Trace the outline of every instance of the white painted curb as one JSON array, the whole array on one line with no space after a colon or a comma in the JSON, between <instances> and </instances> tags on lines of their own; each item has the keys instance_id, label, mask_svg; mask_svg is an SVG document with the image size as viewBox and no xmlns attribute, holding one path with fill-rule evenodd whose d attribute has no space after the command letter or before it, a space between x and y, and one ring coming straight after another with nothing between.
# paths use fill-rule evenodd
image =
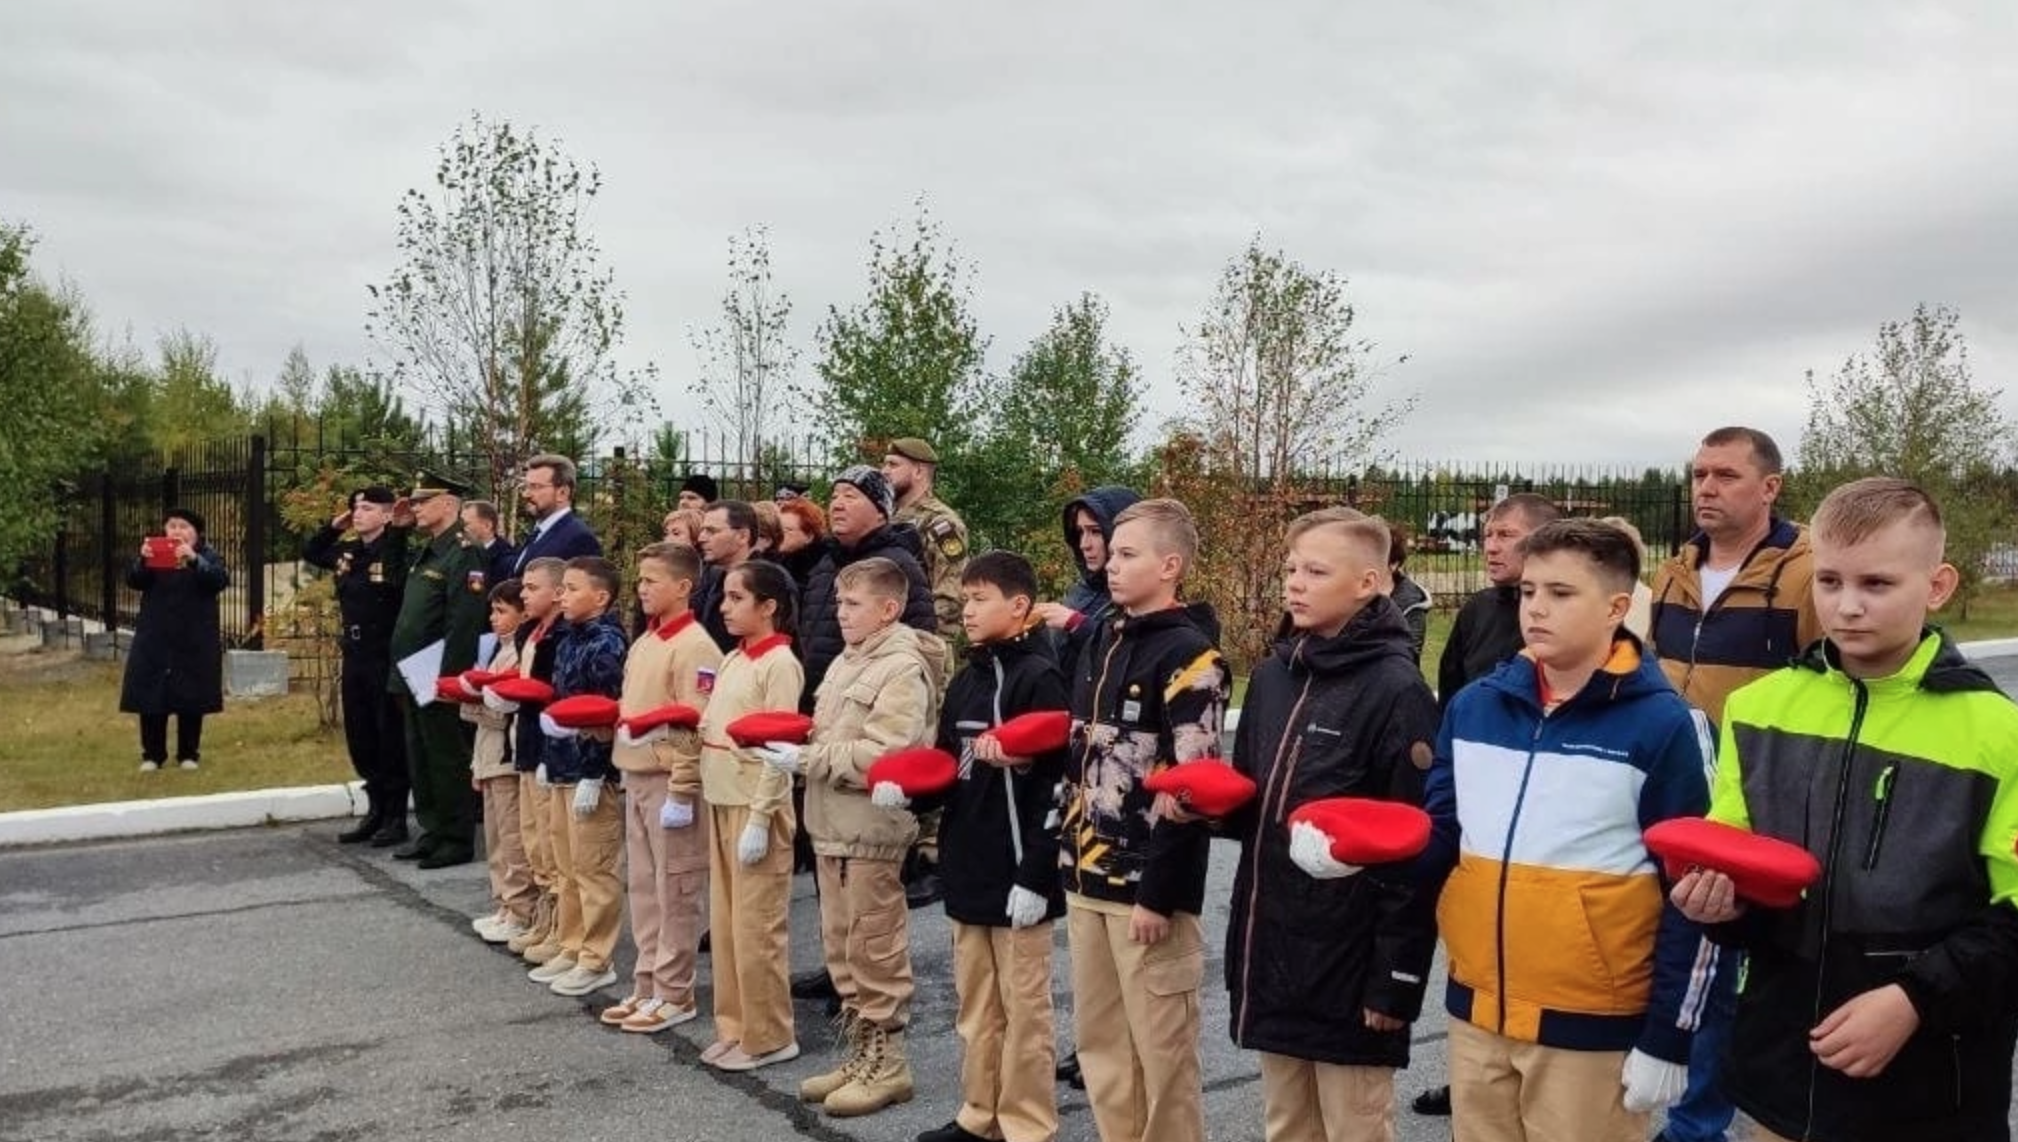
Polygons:
<instances>
[{"instance_id":1,"label":"white painted curb","mask_svg":"<svg viewBox=\"0 0 2018 1142\"><path fill-rule=\"evenodd\" d=\"M205 795L119 802L0 813L0 848L16 846L146 836L185 831L248 827L274 823L360 816L366 806L361 783L355 783L233 792Z\"/></svg>"}]
</instances>

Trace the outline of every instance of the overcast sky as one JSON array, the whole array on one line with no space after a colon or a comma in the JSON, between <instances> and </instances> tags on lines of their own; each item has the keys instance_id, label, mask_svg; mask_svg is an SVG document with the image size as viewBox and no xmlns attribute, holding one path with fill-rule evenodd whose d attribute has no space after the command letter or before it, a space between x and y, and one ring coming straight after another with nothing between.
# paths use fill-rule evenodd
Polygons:
<instances>
[{"instance_id":1,"label":"overcast sky","mask_svg":"<svg viewBox=\"0 0 2018 1142\"><path fill-rule=\"evenodd\" d=\"M1959 307L1979 381L2002 387L2018 349L2018 4L1834 3L1523 4L1119 1L967 4L662 2L296 3L15 0L0 8L0 218L30 223L41 239L37 266L80 287L103 325L145 342L183 325L215 338L228 377L267 383L297 341L318 365L366 360L365 288L395 268L394 209L402 190L430 179L438 144L473 110L541 129L606 176L590 222L630 303L629 363L658 362L669 415L694 422L682 393L696 366L685 331L714 315L729 234L764 223L807 357L826 306L861 297L871 232L906 220L921 193L975 271L975 309L999 370L1078 292L1098 291L1151 384L1153 420L1181 409L1173 356L1224 264L1254 233L1308 265L1346 274L1364 333L1407 359L1380 390L1420 404L1389 445L1403 458L1675 463L1707 427L1736 420L1768 428L1791 450L1805 415L1804 369L1830 370L1923 299Z\"/></svg>"}]
</instances>

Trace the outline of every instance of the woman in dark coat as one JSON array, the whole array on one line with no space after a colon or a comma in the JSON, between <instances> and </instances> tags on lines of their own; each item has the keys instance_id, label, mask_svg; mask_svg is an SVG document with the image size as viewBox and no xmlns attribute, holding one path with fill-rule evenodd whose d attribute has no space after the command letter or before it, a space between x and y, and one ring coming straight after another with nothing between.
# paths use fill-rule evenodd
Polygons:
<instances>
[{"instance_id":1,"label":"woman in dark coat","mask_svg":"<svg viewBox=\"0 0 2018 1142\"><path fill-rule=\"evenodd\" d=\"M129 566L126 585L142 593L132 647L126 664L119 709L139 716L143 772L153 772L167 763L167 725L170 714L177 718L177 758L182 769L192 770L198 767L203 716L222 710L222 652L218 598L230 580L220 554L203 540L203 518L191 510L179 508L168 511L162 533L174 543L174 569L149 568L144 553Z\"/></svg>"}]
</instances>

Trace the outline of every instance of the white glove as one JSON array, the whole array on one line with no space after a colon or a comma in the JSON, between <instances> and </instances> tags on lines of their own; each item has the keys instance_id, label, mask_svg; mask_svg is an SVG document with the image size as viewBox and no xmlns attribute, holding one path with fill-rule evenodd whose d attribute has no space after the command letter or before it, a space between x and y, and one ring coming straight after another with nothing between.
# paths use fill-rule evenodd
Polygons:
<instances>
[{"instance_id":1,"label":"white glove","mask_svg":"<svg viewBox=\"0 0 2018 1142\"><path fill-rule=\"evenodd\" d=\"M1362 871L1362 867L1339 862L1331 856L1331 839L1316 826L1302 821L1292 822L1289 850L1292 861L1307 874L1318 879L1339 879Z\"/></svg>"},{"instance_id":2,"label":"white glove","mask_svg":"<svg viewBox=\"0 0 2018 1142\"><path fill-rule=\"evenodd\" d=\"M573 815L578 819L585 819L593 813L600 801L603 784L602 779L585 779L577 783L572 806Z\"/></svg>"},{"instance_id":3,"label":"white glove","mask_svg":"<svg viewBox=\"0 0 2018 1142\"><path fill-rule=\"evenodd\" d=\"M1632 1113L1646 1113L1669 1106L1678 1101L1686 1089L1688 1074L1686 1065L1662 1060L1635 1049L1628 1054L1623 1067L1621 1081L1625 1091L1623 1102L1626 1110Z\"/></svg>"},{"instance_id":4,"label":"white glove","mask_svg":"<svg viewBox=\"0 0 2018 1142\"><path fill-rule=\"evenodd\" d=\"M871 791L870 800L876 806L887 809L906 809L910 807L911 801L903 792L900 786L893 782L884 781L875 783Z\"/></svg>"},{"instance_id":5,"label":"white glove","mask_svg":"<svg viewBox=\"0 0 2018 1142\"><path fill-rule=\"evenodd\" d=\"M660 825L666 829L677 829L693 826L695 819L695 809L692 803L676 798L669 797L662 805L660 816Z\"/></svg>"},{"instance_id":6,"label":"white glove","mask_svg":"<svg viewBox=\"0 0 2018 1142\"><path fill-rule=\"evenodd\" d=\"M492 688L486 687L480 689L481 698L485 707L495 713L508 715L517 711L519 707L519 703L505 699L496 694Z\"/></svg>"},{"instance_id":7,"label":"white glove","mask_svg":"<svg viewBox=\"0 0 2018 1142\"><path fill-rule=\"evenodd\" d=\"M543 711L539 717L539 723L542 731L548 738L556 740L566 740L578 736L579 731L573 728L561 726L552 719L550 714Z\"/></svg>"},{"instance_id":8,"label":"white glove","mask_svg":"<svg viewBox=\"0 0 2018 1142\"><path fill-rule=\"evenodd\" d=\"M1018 885L1012 887L1008 897L1006 911L1013 929L1023 929L1041 922L1048 911L1048 901L1041 895Z\"/></svg>"},{"instance_id":9,"label":"white glove","mask_svg":"<svg viewBox=\"0 0 2018 1142\"><path fill-rule=\"evenodd\" d=\"M640 735L633 735L627 725L619 724L614 740L617 745L628 747L645 747L670 737L670 727L664 724L656 726Z\"/></svg>"},{"instance_id":10,"label":"white glove","mask_svg":"<svg viewBox=\"0 0 2018 1142\"><path fill-rule=\"evenodd\" d=\"M800 761L801 747L790 743L773 741L752 749L751 753L766 765L773 769L788 775L797 775L800 771Z\"/></svg>"},{"instance_id":11,"label":"white glove","mask_svg":"<svg viewBox=\"0 0 2018 1142\"><path fill-rule=\"evenodd\" d=\"M541 762L536 768L534 776L537 788L549 789L553 786L548 777L547 766Z\"/></svg>"},{"instance_id":12,"label":"white glove","mask_svg":"<svg viewBox=\"0 0 2018 1142\"><path fill-rule=\"evenodd\" d=\"M745 826L738 840L737 855L740 863L746 866L753 866L765 857L769 849L770 839L768 826L752 822Z\"/></svg>"}]
</instances>

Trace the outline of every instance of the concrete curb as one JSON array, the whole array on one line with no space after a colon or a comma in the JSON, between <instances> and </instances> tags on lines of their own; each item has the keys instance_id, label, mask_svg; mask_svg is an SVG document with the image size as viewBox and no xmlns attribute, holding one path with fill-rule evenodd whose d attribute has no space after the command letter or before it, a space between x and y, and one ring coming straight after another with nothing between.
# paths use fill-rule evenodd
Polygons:
<instances>
[{"instance_id":1,"label":"concrete curb","mask_svg":"<svg viewBox=\"0 0 2018 1142\"><path fill-rule=\"evenodd\" d=\"M361 816L367 807L360 782L346 784L261 790L0 813L0 848L145 836L188 831L249 827L271 823ZM1961 643L1958 648L1971 658L2018 656L2018 637ZM1239 709L1229 710L1226 728L1229 736L1238 723Z\"/></svg>"}]
</instances>

